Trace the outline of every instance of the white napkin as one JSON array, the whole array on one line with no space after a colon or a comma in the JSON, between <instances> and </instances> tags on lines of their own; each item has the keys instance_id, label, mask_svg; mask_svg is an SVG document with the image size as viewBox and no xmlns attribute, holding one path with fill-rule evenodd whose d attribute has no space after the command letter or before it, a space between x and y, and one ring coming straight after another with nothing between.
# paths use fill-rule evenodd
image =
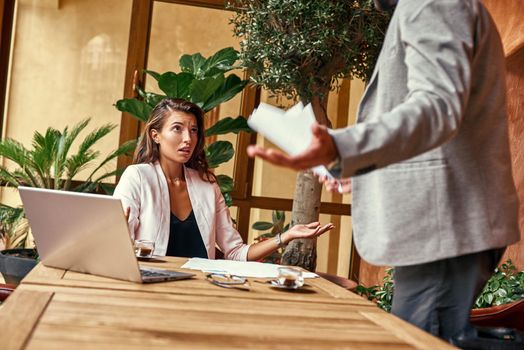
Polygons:
<instances>
[{"instance_id":1,"label":"white napkin","mask_svg":"<svg viewBox=\"0 0 524 350\"><path fill-rule=\"evenodd\" d=\"M255 262L248 262L228 260L215 260L199 258L191 258L181 267L184 268L198 270L205 272L219 273L254 278L278 278L278 268L283 266L274 264ZM311 272L303 272L303 278L315 278L319 276Z\"/></svg>"},{"instance_id":2,"label":"white napkin","mask_svg":"<svg viewBox=\"0 0 524 350\"><path fill-rule=\"evenodd\" d=\"M300 153L307 149L311 142L312 138L311 127L316 120L311 103L305 106L300 102L286 111L271 105L261 102L248 119L248 124L251 128L259 133L290 155L295 155ZM311 169L316 175L321 176L333 177L326 167L321 165Z\"/></svg>"}]
</instances>

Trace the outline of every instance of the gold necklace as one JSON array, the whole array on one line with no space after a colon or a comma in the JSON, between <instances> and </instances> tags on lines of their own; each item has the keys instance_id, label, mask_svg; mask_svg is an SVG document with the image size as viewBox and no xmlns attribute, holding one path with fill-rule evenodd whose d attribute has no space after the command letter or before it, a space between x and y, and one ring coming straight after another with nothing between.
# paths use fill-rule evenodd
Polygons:
<instances>
[{"instance_id":1,"label":"gold necklace","mask_svg":"<svg viewBox=\"0 0 524 350\"><path fill-rule=\"evenodd\" d=\"M181 180L182 179L178 177L172 178L170 178L166 177L167 181L172 184L178 184Z\"/></svg>"}]
</instances>

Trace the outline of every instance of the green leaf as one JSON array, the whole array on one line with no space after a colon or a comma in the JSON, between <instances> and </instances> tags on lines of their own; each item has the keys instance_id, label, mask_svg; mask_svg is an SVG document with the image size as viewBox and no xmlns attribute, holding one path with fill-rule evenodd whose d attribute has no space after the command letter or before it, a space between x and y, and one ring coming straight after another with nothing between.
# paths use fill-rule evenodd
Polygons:
<instances>
[{"instance_id":1,"label":"green leaf","mask_svg":"<svg viewBox=\"0 0 524 350\"><path fill-rule=\"evenodd\" d=\"M237 75L232 74L225 78L224 82L211 96L206 99L204 104L202 108L207 111L212 109L220 104L229 100L236 96L238 93L244 89L248 82L247 80L241 80Z\"/></svg>"},{"instance_id":2,"label":"green leaf","mask_svg":"<svg viewBox=\"0 0 524 350\"><path fill-rule=\"evenodd\" d=\"M500 289L496 290L494 294L498 297L505 297L509 294L508 293L505 289Z\"/></svg>"},{"instance_id":3,"label":"green leaf","mask_svg":"<svg viewBox=\"0 0 524 350\"><path fill-rule=\"evenodd\" d=\"M147 121L152 110L152 107L147 104L146 102L140 101L136 99L122 99L117 101L115 107L120 111L125 112L130 114L138 119L143 122L147 122Z\"/></svg>"},{"instance_id":4,"label":"green leaf","mask_svg":"<svg viewBox=\"0 0 524 350\"><path fill-rule=\"evenodd\" d=\"M138 91L139 95L145 103L149 105L150 107L154 108L159 102L167 97L166 95L162 95L151 92L147 92L143 90L139 87L137 86L136 90Z\"/></svg>"},{"instance_id":5,"label":"green leaf","mask_svg":"<svg viewBox=\"0 0 524 350\"><path fill-rule=\"evenodd\" d=\"M231 192L232 191L234 187L234 183L232 178L226 175L218 175L217 177L217 181L222 193L229 192Z\"/></svg>"},{"instance_id":6,"label":"green leaf","mask_svg":"<svg viewBox=\"0 0 524 350\"><path fill-rule=\"evenodd\" d=\"M189 94L193 103L200 105L204 111L207 112L211 109L204 108L206 101L219 89L220 89L225 79L223 75L219 75L212 77L207 77L201 80L193 80L190 86L189 90Z\"/></svg>"},{"instance_id":7,"label":"green leaf","mask_svg":"<svg viewBox=\"0 0 524 350\"><path fill-rule=\"evenodd\" d=\"M206 59L199 53L191 55L184 55L180 58L179 62L182 72L186 72L192 74L199 79L204 78L204 72L202 68L206 62Z\"/></svg>"},{"instance_id":8,"label":"green leaf","mask_svg":"<svg viewBox=\"0 0 524 350\"><path fill-rule=\"evenodd\" d=\"M206 76L212 76L220 73L224 73L234 68L233 65L238 59L238 53L233 47L228 47L220 50L206 60L202 67L202 73Z\"/></svg>"},{"instance_id":9,"label":"green leaf","mask_svg":"<svg viewBox=\"0 0 524 350\"><path fill-rule=\"evenodd\" d=\"M489 287L490 291L494 292L494 291L498 290L500 286L500 282L498 280L494 280L493 282L489 284Z\"/></svg>"},{"instance_id":10,"label":"green leaf","mask_svg":"<svg viewBox=\"0 0 524 350\"><path fill-rule=\"evenodd\" d=\"M234 149L232 145L229 141L216 141L210 145L205 149L206 155L207 161L208 159L209 168L215 168L219 166L219 165L228 161L234 156Z\"/></svg>"},{"instance_id":11,"label":"green leaf","mask_svg":"<svg viewBox=\"0 0 524 350\"><path fill-rule=\"evenodd\" d=\"M190 99L189 93L191 84L195 80L195 76L190 73L184 73L184 72L177 74L173 72L166 72L160 76L158 83L159 87L168 97L175 98Z\"/></svg>"},{"instance_id":12,"label":"green leaf","mask_svg":"<svg viewBox=\"0 0 524 350\"><path fill-rule=\"evenodd\" d=\"M205 132L205 136L209 136L220 135L229 133L233 133L237 134L242 131L247 132L253 132L253 130L249 127L247 123L247 119L241 116L236 117L238 118L227 117L216 122L212 127L208 128Z\"/></svg>"},{"instance_id":13,"label":"green leaf","mask_svg":"<svg viewBox=\"0 0 524 350\"><path fill-rule=\"evenodd\" d=\"M273 227L273 223L261 221L257 221L259 222L255 222L252 226L253 229L261 231L265 231L270 229Z\"/></svg>"},{"instance_id":14,"label":"green leaf","mask_svg":"<svg viewBox=\"0 0 524 350\"><path fill-rule=\"evenodd\" d=\"M161 74L157 73L157 72L150 70L148 70L144 69L143 72L151 76L157 81L160 79Z\"/></svg>"},{"instance_id":15,"label":"green leaf","mask_svg":"<svg viewBox=\"0 0 524 350\"><path fill-rule=\"evenodd\" d=\"M272 219L274 223L279 223L279 224L284 222L285 218L285 212L280 210L276 210L272 212Z\"/></svg>"},{"instance_id":16,"label":"green leaf","mask_svg":"<svg viewBox=\"0 0 524 350\"><path fill-rule=\"evenodd\" d=\"M223 196L226 204L229 208L232 204L232 198L230 194L231 193L225 192L227 193L222 193Z\"/></svg>"},{"instance_id":17,"label":"green leaf","mask_svg":"<svg viewBox=\"0 0 524 350\"><path fill-rule=\"evenodd\" d=\"M20 183L18 178L12 173L4 167L0 165L0 182L2 182L2 185L7 185L13 187L17 187L24 184L25 183Z\"/></svg>"}]
</instances>

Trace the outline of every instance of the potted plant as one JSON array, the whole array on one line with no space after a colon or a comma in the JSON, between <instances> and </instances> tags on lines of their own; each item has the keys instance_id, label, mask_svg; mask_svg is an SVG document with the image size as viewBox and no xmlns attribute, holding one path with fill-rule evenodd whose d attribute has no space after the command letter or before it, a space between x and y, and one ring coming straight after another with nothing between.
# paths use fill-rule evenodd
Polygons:
<instances>
[{"instance_id":1,"label":"potted plant","mask_svg":"<svg viewBox=\"0 0 524 350\"><path fill-rule=\"evenodd\" d=\"M113 193L114 185L102 182L109 177L121 174L122 169L105 172L104 168L110 161L121 155L130 153L135 147L135 141L127 142L111 153L96 165L84 181L73 181L80 171L93 165L101 153L92 148L97 142L112 131L117 126L110 124L104 125L90 132L80 143L77 149L74 153L71 147L82 131L88 126L90 119L85 119L71 129L66 127L61 131L49 127L43 135L37 131L33 134L32 148L28 149L19 142L11 139L0 140L0 156L12 161L16 167L13 171L0 165L0 181L3 185L11 187L26 186L68 191ZM17 284L37 263L37 252L32 241L29 227L22 207L14 207L4 204L0 204L0 237L5 249L0 252L0 271L8 284Z\"/></svg>"},{"instance_id":2,"label":"potted plant","mask_svg":"<svg viewBox=\"0 0 524 350\"><path fill-rule=\"evenodd\" d=\"M500 266L486 284L482 292L477 298L470 318L472 323L478 326L491 327L503 327L514 328L524 332L524 271L518 272L511 260L508 260Z\"/></svg>"},{"instance_id":3,"label":"potted plant","mask_svg":"<svg viewBox=\"0 0 524 350\"><path fill-rule=\"evenodd\" d=\"M228 47L220 50L207 58L198 53L190 55L183 55L180 59L179 64L182 71L177 73L171 71L160 73L149 70L144 71L157 82L159 89L163 94L145 91L137 86L138 98L123 99L116 101L116 108L122 112L126 112L143 122L147 121L152 110L159 101L167 97L184 99L194 103L201 107L206 114L216 108L222 103L228 101L241 92L248 82L230 72L238 67L234 65L238 58L238 52L232 48ZM206 145L205 150L210 169L213 169L233 158L234 154L234 147L229 141L219 140ZM229 133L252 132L243 116L239 116L235 118L229 117L219 120L205 131L206 138ZM231 197L229 193L233 190L233 179L226 175L218 175L217 180L227 205L231 206Z\"/></svg>"},{"instance_id":4,"label":"potted plant","mask_svg":"<svg viewBox=\"0 0 524 350\"><path fill-rule=\"evenodd\" d=\"M488 281L474 303L470 318L471 323L477 326L488 327L499 327L514 328L524 332L524 271L517 272L511 260L507 260L498 267ZM391 311L392 302L394 290L393 268L386 269L386 274L383 279L383 284L366 287L361 285L357 286L356 292L361 295L377 303L377 305L386 311Z\"/></svg>"}]
</instances>

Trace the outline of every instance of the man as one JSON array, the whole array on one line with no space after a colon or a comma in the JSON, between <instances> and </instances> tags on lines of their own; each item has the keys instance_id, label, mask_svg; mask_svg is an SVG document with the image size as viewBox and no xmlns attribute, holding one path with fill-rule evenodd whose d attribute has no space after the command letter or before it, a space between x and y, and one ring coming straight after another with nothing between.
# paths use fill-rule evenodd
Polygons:
<instances>
[{"instance_id":1,"label":"man","mask_svg":"<svg viewBox=\"0 0 524 350\"><path fill-rule=\"evenodd\" d=\"M356 125L341 130L330 130L318 125L313 126L313 141L304 153L291 158L277 151L250 146L247 153L281 165L302 169L339 160L342 166L342 177L352 176L354 240L361 256L373 264L395 266L395 290L392 313L429 332L448 340L458 335L467 328L470 309L476 296L492 273L506 246L519 240L517 221L517 199L511 173L505 102L505 64L500 38L492 20L480 0L399 0L394 11L375 70L361 101ZM374 0L378 8L392 7L398 1Z\"/></svg>"}]
</instances>

